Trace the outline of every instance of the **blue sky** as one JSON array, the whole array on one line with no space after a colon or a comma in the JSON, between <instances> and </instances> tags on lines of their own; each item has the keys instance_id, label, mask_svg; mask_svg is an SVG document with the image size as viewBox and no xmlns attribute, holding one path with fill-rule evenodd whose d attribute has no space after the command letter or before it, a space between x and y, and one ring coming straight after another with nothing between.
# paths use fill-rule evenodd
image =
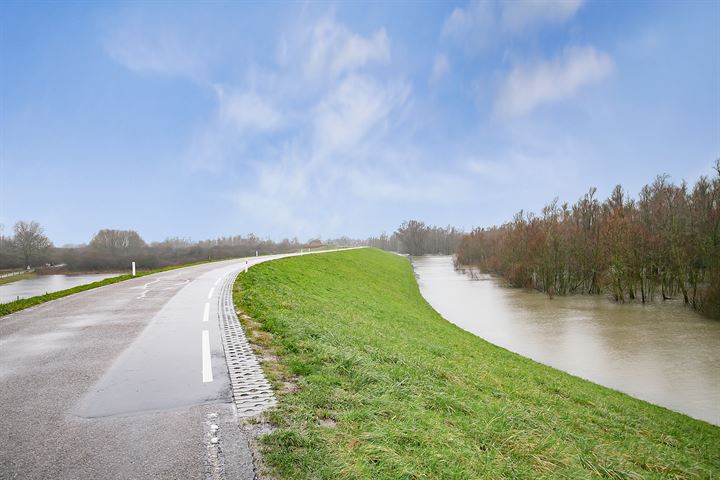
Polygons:
<instances>
[{"instance_id":1,"label":"blue sky","mask_svg":"<svg viewBox=\"0 0 720 480\"><path fill-rule=\"evenodd\" d=\"M711 173L711 165L720 155L720 2L622 2L536 0L527 2L337 3L150 2L2 3L0 13L0 218L7 234L18 219L39 221L56 244L87 242L99 228L133 228L149 241L177 235L197 239L250 232L271 238L350 235L357 238L392 230L404 219L417 218L433 224L471 227L502 223L520 209L537 211L555 197L572 202L594 185L603 199L618 182L634 194L657 174L666 173L677 181Z\"/></svg>"}]
</instances>

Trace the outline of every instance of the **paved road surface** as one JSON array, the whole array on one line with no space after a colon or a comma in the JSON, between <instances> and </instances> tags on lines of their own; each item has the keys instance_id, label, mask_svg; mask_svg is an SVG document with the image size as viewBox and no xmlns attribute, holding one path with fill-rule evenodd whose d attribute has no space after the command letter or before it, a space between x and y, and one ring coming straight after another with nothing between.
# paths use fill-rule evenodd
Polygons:
<instances>
[{"instance_id":1,"label":"paved road surface","mask_svg":"<svg viewBox=\"0 0 720 480\"><path fill-rule=\"evenodd\" d=\"M253 479L251 453L236 420L218 320L218 288L245 267L246 259L200 265L148 276L77 294L0 319L0 478L59 479L174 479L217 478L218 448L210 443L210 425L218 425L225 478ZM249 259L250 264L269 258Z\"/></svg>"}]
</instances>

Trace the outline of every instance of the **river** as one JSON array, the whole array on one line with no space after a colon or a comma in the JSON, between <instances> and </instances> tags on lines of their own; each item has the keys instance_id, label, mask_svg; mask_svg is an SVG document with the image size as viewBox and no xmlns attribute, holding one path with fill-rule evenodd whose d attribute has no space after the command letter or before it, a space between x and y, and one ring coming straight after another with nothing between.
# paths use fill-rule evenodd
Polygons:
<instances>
[{"instance_id":1,"label":"river","mask_svg":"<svg viewBox=\"0 0 720 480\"><path fill-rule=\"evenodd\" d=\"M706 319L678 302L642 304L617 304L602 296L573 296L549 298L545 294L503 287L498 279L482 274L474 279L465 273L455 271L450 256L413 257L413 264L423 296L445 319L492 343L545 364L650 402L720 426L720 321Z\"/></svg>"},{"instance_id":2,"label":"river","mask_svg":"<svg viewBox=\"0 0 720 480\"><path fill-rule=\"evenodd\" d=\"M85 284L94 282L118 275L116 272L109 274L93 274L71 275L58 274L48 275L39 275L30 279L26 279L0 285L0 303L6 303L16 300L18 297L22 299L66 289Z\"/></svg>"}]
</instances>

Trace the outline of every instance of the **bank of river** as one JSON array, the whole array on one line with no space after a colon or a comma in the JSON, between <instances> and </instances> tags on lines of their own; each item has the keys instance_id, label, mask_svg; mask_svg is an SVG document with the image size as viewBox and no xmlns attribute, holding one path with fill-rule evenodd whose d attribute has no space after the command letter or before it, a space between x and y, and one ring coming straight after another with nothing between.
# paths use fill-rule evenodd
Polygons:
<instances>
[{"instance_id":1,"label":"bank of river","mask_svg":"<svg viewBox=\"0 0 720 480\"><path fill-rule=\"evenodd\" d=\"M651 402L715 424L720 424L720 322L706 319L681 304L616 304L601 296L579 296L557 297L551 300L542 294L502 287L498 280L486 275L472 278L467 274L455 271L450 256L414 257L413 262L423 296L443 317L464 329L500 346L548 365Z\"/></svg>"},{"instance_id":2,"label":"bank of river","mask_svg":"<svg viewBox=\"0 0 720 480\"><path fill-rule=\"evenodd\" d=\"M98 281L119 275L116 273L110 273L108 274L93 274L71 275L60 274L50 275L39 275L33 278L21 280L3 285L0 285L0 303L6 303L20 299L28 298L71 288L81 285Z\"/></svg>"}]
</instances>

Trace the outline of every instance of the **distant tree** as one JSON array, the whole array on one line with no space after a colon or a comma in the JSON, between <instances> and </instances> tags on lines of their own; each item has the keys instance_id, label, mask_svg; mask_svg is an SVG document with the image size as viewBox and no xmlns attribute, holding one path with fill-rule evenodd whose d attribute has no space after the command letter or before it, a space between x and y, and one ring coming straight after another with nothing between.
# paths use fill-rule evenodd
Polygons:
<instances>
[{"instance_id":1,"label":"distant tree","mask_svg":"<svg viewBox=\"0 0 720 480\"><path fill-rule=\"evenodd\" d=\"M19 264L19 259L15 251L12 239L13 238L4 236L4 225L0 224L0 268L4 268L17 267Z\"/></svg>"},{"instance_id":2,"label":"distant tree","mask_svg":"<svg viewBox=\"0 0 720 480\"><path fill-rule=\"evenodd\" d=\"M421 255L424 253L424 249L428 233L428 228L422 221L410 220L402 223L395 233L399 239L404 248L405 252L411 255Z\"/></svg>"},{"instance_id":3,"label":"distant tree","mask_svg":"<svg viewBox=\"0 0 720 480\"><path fill-rule=\"evenodd\" d=\"M111 255L129 253L135 253L146 247L146 244L139 234L133 230L124 230L104 229L97 232L91 241L89 245L92 248L103 251Z\"/></svg>"},{"instance_id":4,"label":"distant tree","mask_svg":"<svg viewBox=\"0 0 720 480\"><path fill-rule=\"evenodd\" d=\"M38 254L42 253L52 246L51 241L44 235L44 231L39 223L33 221L29 222L19 221L14 225L14 231L13 244L22 257L25 266L31 266L33 261Z\"/></svg>"}]
</instances>

